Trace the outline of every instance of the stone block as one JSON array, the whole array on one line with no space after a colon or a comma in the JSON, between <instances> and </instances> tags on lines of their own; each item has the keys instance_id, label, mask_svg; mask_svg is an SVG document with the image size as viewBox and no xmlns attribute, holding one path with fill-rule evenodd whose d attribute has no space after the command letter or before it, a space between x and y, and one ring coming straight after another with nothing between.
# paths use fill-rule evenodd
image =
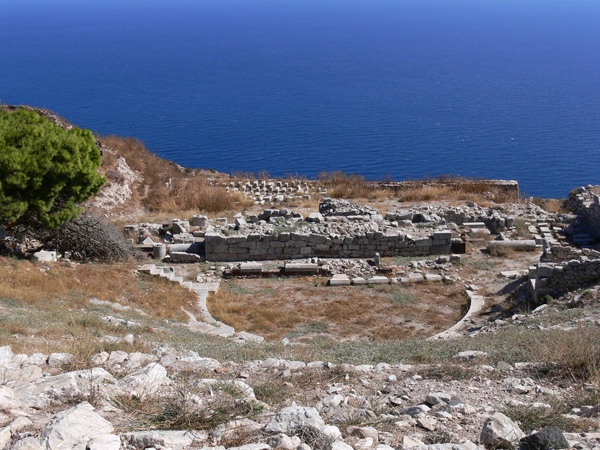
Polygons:
<instances>
[{"instance_id":1,"label":"stone block","mask_svg":"<svg viewBox=\"0 0 600 450\"><path fill-rule=\"evenodd\" d=\"M190 230L190 225L189 221L185 220L173 220L172 227L173 225L173 234L179 234L186 233Z\"/></svg>"},{"instance_id":2,"label":"stone block","mask_svg":"<svg viewBox=\"0 0 600 450\"><path fill-rule=\"evenodd\" d=\"M450 231L437 231L433 233L433 239L436 240L448 240L452 239L452 232Z\"/></svg>"},{"instance_id":3,"label":"stone block","mask_svg":"<svg viewBox=\"0 0 600 450\"><path fill-rule=\"evenodd\" d=\"M414 283L423 281L424 279L423 275L419 273L410 273L408 276L409 280Z\"/></svg>"},{"instance_id":4,"label":"stone block","mask_svg":"<svg viewBox=\"0 0 600 450\"><path fill-rule=\"evenodd\" d=\"M333 275L333 276L329 281L330 286L336 286L349 285L352 283L351 282L347 275L343 274L335 274L337 275Z\"/></svg>"},{"instance_id":5,"label":"stone block","mask_svg":"<svg viewBox=\"0 0 600 450\"><path fill-rule=\"evenodd\" d=\"M196 263L201 261L200 255L195 254L191 253L179 252L170 252L170 258L171 262L176 263Z\"/></svg>"},{"instance_id":6,"label":"stone block","mask_svg":"<svg viewBox=\"0 0 600 450\"><path fill-rule=\"evenodd\" d=\"M366 281L369 283L367 284L389 284L389 280L387 277L383 276L375 276Z\"/></svg>"},{"instance_id":7,"label":"stone block","mask_svg":"<svg viewBox=\"0 0 600 450\"><path fill-rule=\"evenodd\" d=\"M204 215L194 215L192 218L192 225L195 226L199 227L204 228L208 225L208 217Z\"/></svg>"},{"instance_id":8,"label":"stone block","mask_svg":"<svg viewBox=\"0 0 600 450\"><path fill-rule=\"evenodd\" d=\"M312 244L323 244L327 242L327 237L323 235L315 234L311 234L310 236L309 234L308 242Z\"/></svg>"},{"instance_id":9,"label":"stone block","mask_svg":"<svg viewBox=\"0 0 600 450\"><path fill-rule=\"evenodd\" d=\"M462 224L464 227L472 229L482 229L486 228L486 226L484 222L466 222Z\"/></svg>"},{"instance_id":10,"label":"stone block","mask_svg":"<svg viewBox=\"0 0 600 450\"><path fill-rule=\"evenodd\" d=\"M442 276L437 274L425 274L425 280L429 281L436 282L442 281Z\"/></svg>"},{"instance_id":11,"label":"stone block","mask_svg":"<svg viewBox=\"0 0 600 450\"><path fill-rule=\"evenodd\" d=\"M32 261L33 263L52 262L58 261L57 260L58 256L56 251L46 251L42 250L33 254Z\"/></svg>"},{"instance_id":12,"label":"stone block","mask_svg":"<svg viewBox=\"0 0 600 450\"><path fill-rule=\"evenodd\" d=\"M205 233L205 243L220 243L225 241L225 237L218 233L214 232L209 232Z\"/></svg>"},{"instance_id":13,"label":"stone block","mask_svg":"<svg viewBox=\"0 0 600 450\"><path fill-rule=\"evenodd\" d=\"M432 243L432 240L428 238L424 238L426 239L421 239L415 240L415 244L417 247L428 248L426 247L431 247Z\"/></svg>"},{"instance_id":14,"label":"stone block","mask_svg":"<svg viewBox=\"0 0 600 450\"><path fill-rule=\"evenodd\" d=\"M351 280L352 285L364 285L366 284L366 280L364 278L360 277L356 277Z\"/></svg>"},{"instance_id":15,"label":"stone block","mask_svg":"<svg viewBox=\"0 0 600 450\"><path fill-rule=\"evenodd\" d=\"M285 263L285 272L294 273L318 273L319 269L317 264L307 263Z\"/></svg>"}]
</instances>

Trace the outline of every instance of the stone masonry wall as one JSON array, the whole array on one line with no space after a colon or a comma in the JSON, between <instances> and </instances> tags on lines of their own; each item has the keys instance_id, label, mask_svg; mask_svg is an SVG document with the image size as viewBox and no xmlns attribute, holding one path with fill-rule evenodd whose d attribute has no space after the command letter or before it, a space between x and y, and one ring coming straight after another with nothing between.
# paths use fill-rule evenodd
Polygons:
<instances>
[{"instance_id":1,"label":"stone masonry wall","mask_svg":"<svg viewBox=\"0 0 600 450\"><path fill-rule=\"evenodd\" d=\"M561 292L565 292L582 286L582 285L600 280L600 258L592 259L584 257L579 260L573 260L559 264L551 263L539 263L537 266L530 268L529 278L530 282L530 291L534 294Z\"/></svg>"},{"instance_id":2,"label":"stone masonry wall","mask_svg":"<svg viewBox=\"0 0 600 450\"><path fill-rule=\"evenodd\" d=\"M383 256L420 256L438 254L450 254L452 235L451 231L438 231L425 238L414 239L411 235L398 232L391 234L385 234L381 232L369 232L360 236L326 235L322 234L286 232L275 235L254 234L226 236L219 233L205 233L205 247L206 261L244 261L253 260L292 259L315 257L348 258L373 258L376 252Z\"/></svg>"},{"instance_id":3,"label":"stone masonry wall","mask_svg":"<svg viewBox=\"0 0 600 450\"><path fill-rule=\"evenodd\" d=\"M569 196L568 205L572 210L579 214L584 216L590 227L590 232L593 238L600 239L600 197L587 188L582 187L571 192Z\"/></svg>"}]
</instances>

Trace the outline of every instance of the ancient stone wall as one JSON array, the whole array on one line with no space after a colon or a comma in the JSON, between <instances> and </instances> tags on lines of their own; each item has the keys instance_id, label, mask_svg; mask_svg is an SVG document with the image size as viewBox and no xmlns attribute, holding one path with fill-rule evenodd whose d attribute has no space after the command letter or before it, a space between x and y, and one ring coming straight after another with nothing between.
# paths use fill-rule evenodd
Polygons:
<instances>
[{"instance_id":1,"label":"ancient stone wall","mask_svg":"<svg viewBox=\"0 0 600 450\"><path fill-rule=\"evenodd\" d=\"M569 196L568 203L569 208L578 214L582 215L587 221L589 225L591 234L594 239L600 239L600 197L593 192L594 187L587 188L582 187L571 192Z\"/></svg>"},{"instance_id":2,"label":"ancient stone wall","mask_svg":"<svg viewBox=\"0 0 600 450\"><path fill-rule=\"evenodd\" d=\"M363 235L351 236L288 232L270 235L256 234L225 236L219 233L205 233L205 253L207 261L234 261L255 260L292 259L315 257L346 258L373 258L376 252L383 256L418 256L450 253L452 235L451 231L437 231L427 237L416 239L410 235L399 232L388 233L378 232L368 232Z\"/></svg>"},{"instance_id":3,"label":"ancient stone wall","mask_svg":"<svg viewBox=\"0 0 600 450\"><path fill-rule=\"evenodd\" d=\"M556 263L540 263L535 266L530 268L529 275L529 288L530 292L534 297L545 294L551 294L565 292L582 286L600 280L600 258L590 258L584 257L581 259L576 259L558 264Z\"/></svg>"}]
</instances>

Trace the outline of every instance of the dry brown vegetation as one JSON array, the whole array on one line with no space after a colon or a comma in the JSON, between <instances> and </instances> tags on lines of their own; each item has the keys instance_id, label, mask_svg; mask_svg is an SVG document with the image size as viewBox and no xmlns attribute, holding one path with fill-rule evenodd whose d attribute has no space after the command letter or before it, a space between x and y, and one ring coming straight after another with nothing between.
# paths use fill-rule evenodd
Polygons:
<instances>
[{"instance_id":1,"label":"dry brown vegetation","mask_svg":"<svg viewBox=\"0 0 600 450\"><path fill-rule=\"evenodd\" d=\"M519 200L516 195L510 194L501 188L493 185L484 179L474 179L450 175L442 175L439 177L426 177L422 180L399 183L397 190L399 200L405 202L413 202L439 200L451 200L474 201L484 206L488 206L494 203L514 202Z\"/></svg>"},{"instance_id":2,"label":"dry brown vegetation","mask_svg":"<svg viewBox=\"0 0 600 450\"><path fill-rule=\"evenodd\" d=\"M116 302L133 307L139 307L156 317L186 319L181 307L193 309L196 298L192 292L166 280L133 273L134 263L112 264L61 265L54 263L47 269L24 260L18 260L1 257L0 262L0 297L16 302L48 310L87 306L89 299L95 297L101 300Z\"/></svg>"},{"instance_id":3,"label":"dry brown vegetation","mask_svg":"<svg viewBox=\"0 0 600 450\"><path fill-rule=\"evenodd\" d=\"M386 196L386 193L378 188L375 184L366 182L365 177L361 175L353 174L347 174L341 171L326 172L322 171L317 177L319 184L328 189L328 195L333 198L346 198L357 199L355 198L371 199L376 198L382 194Z\"/></svg>"},{"instance_id":4,"label":"dry brown vegetation","mask_svg":"<svg viewBox=\"0 0 600 450\"><path fill-rule=\"evenodd\" d=\"M172 213L177 213L183 211L192 211L210 213L216 213L236 209L242 209L252 204L241 194L230 193L217 183L230 177L226 175L207 171L184 168L170 161L164 159L149 151L142 142L137 139L128 137L111 136L96 136L106 150L101 169L105 175L115 169L118 157L124 157L131 169L143 175L143 180L135 190L133 201L153 212L158 211Z\"/></svg>"},{"instance_id":5,"label":"dry brown vegetation","mask_svg":"<svg viewBox=\"0 0 600 450\"><path fill-rule=\"evenodd\" d=\"M328 195L334 198L344 198L372 200L386 198L395 198L402 202L416 202L442 200L469 201L474 201L484 206L489 206L493 204L519 200L517 196L508 193L500 187L495 186L484 179L474 179L449 175L443 175L439 177L426 177L422 180L416 180L401 182L394 182L390 179L380 182L366 181L364 176L355 174L347 174L341 171L321 172L317 178L317 183L328 189Z\"/></svg>"},{"instance_id":6,"label":"dry brown vegetation","mask_svg":"<svg viewBox=\"0 0 600 450\"><path fill-rule=\"evenodd\" d=\"M257 333L269 339L313 337L317 335L331 336L339 340L363 340L367 339L384 340L431 335L455 323L461 316L461 306L465 303L461 287L438 284L393 285L328 287L323 285L325 280L318 278L289 279L251 279L226 281L217 295L209 297L208 307L214 317L238 329Z\"/></svg>"},{"instance_id":7,"label":"dry brown vegetation","mask_svg":"<svg viewBox=\"0 0 600 450\"><path fill-rule=\"evenodd\" d=\"M551 213L564 213L569 212L565 206L565 199L545 199L537 197L533 199L533 203L539 206L545 210Z\"/></svg>"},{"instance_id":8,"label":"dry brown vegetation","mask_svg":"<svg viewBox=\"0 0 600 450\"><path fill-rule=\"evenodd\" d=\"M600 329L589 327L566 331L560 330L550 330L539 335L532 343L532 351L537 354L539 360L547 363L556 376L563 376L573 380L592 380L596 382L600 381Z\"/></svg>"}]
</instances>

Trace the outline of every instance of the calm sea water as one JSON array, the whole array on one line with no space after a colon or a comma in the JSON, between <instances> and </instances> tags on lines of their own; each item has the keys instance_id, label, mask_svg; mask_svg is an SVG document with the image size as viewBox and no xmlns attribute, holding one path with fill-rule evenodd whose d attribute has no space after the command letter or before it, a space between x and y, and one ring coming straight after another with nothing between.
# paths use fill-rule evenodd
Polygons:
<instances>
[{"instance_id":1,"label":"calm sea water","mask_svg":"<svg viewBox=\"0 0 600 450\"><path fill-rule=\"evenodd\" d=\"M600 2L593 0L285 0L133 0L127 1L101 0L0 0L0 101L50 108L78 125L105 134L136 136L157 154L189 167L212 168L227 172L266 170L276 177L295 173L312 177L324 170L344 170L375 179L390 175L396 180L443 174L516 179L527 194L546 197L564 196L575 186L600 183Z\"/></svg>"}]
</instances>

